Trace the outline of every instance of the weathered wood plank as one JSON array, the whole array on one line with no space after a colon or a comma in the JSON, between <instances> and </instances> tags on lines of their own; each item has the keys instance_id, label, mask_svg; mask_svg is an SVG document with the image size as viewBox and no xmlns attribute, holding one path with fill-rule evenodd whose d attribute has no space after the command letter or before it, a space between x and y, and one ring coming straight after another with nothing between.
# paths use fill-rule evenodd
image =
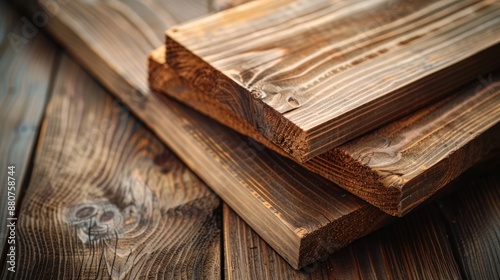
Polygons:
<instances>
[{"instance_id":1,"label":"weathered wood plank","mask_svg":"<svg viewBox=\"0 0 500 280\"><path fill-rule=\"evenodd\" d=\"M500 64L500 6L497 1L350 1L260 0L172 28L166 32L167 63L182 78L200 92L196 109L209 114L222 123L228 117L224 112L230 110L239 118L253 126L262 134L300 162L305 161L434 101L479 75L491 71ZM186 104L193 106L191 99L183 99ZM213 102L222 103L219 107L212 107Z\"/></svg>"},{"instance_id":2,"label":"weathered wood plank","mask_svg":"<svg viewBox=\"0 0 500 280\"><path fill-rule=\"evenodd\" d=\"M147 90L147 68L144 62L133 66L143 69L137 71L123 63L119 54L128 53L132 62L139 57L145 58L149 50L129 47L128 41L142 40L131 30L138 28L125 19L136 17L131 9L126 13L115 13L112 9L73 0L72 5L86 5L82 12L76 8L67 9L62 4L58 13L51 18L47 27L99 80L115 94L142 120L197 174L211 187L293 266L297 268L310 263L368 233L385 223L389 217L382 212L321 177L305 170L291 161L281 157L250 140L195 112L165 97ZM93 19L100 17L108 19L105 23ZM103 39L113 33L113 40ZM141 14L139 18L148 18L149 14ZM327 247L317 247L325 243L332 245ZM131 73L135 73L135 79L129 78ZM119 25L114 22L124 23Z\"/></svg>"},{"instance_id":3,"label":"weathered wood plank","mask_svg":"<svg viewBox=\"0 0 500 280\"><path fill-rule=\"evenodd\" d=\"M493 174L477 177L468 185L466 190L455 194L441 201L440 206L447 220L450 231L450 240L456 249L458 262L467 279L500 279L500 273L500 177L496 169Z\"/></svg>"},{"instance_id":4,"label":"weathered wood plank","mask_svg":"<svg viewBox=\"0 0 500 280\"><path fill-rule=\"evenodd\" d=\"M444 100L428 106L408 116L314 158L301 164L304 168L321 175L336 183L391 215L404 215L484 157L494 149L500 147L500 74L498 71L488 75L480 76ZM164 46L150 53L150 85L156 90L182 100L190 100L191 104L206 106L206 100L197 96L203 95L180 79L165 62ZM229 110L225 110L224 124L237 131L242 131L267 147L285 156L282 149L259 134L256 129L240 119ZM216 102L210 105L221 108Z\"/></svg>"},{"instance_id":5,"label":"weathered wood plank","mask_svg":"<svg viewBox=\"0 0 500 280\"><path fill-rule=\"evenodd\" d=\"M0 84L0 182L2 186L0 196L0 247L2 266L5 255L3 250L10 232L7 227L7 218L14 218L18 215L10 215L11 210L17 214L22 193L21 189L27 183L26 179L29 175L28 167L31 161L32 149L36 140L52 78L54 66L56 62L56 51L54 45L46 39L44 35L35 33L36 28L28 18L23 17L5 3L1 1L0 6L0 67L1 71ZM8 166L15 166L15 176L8 176ZM8 177L15 178L10 180L14 186L8 186ZM13 202L17 205L9 205Z\"/></svg>"},{"instance_id":6,"label":"weathered wood plank","mask_svg":"<svg viewBox=\"0 0 500 280\"><path fill-rule=\"evenodd\" d=\"M213 192L119 104L106 94L104 90L78 66L67 57L63 57L46 114L37 148L33 175L22 205L17 232L17 273L4 272L15 279L95 279L100 278L129 279L155 277L194 279L220 279L220 230L214 213L220 202Z\"/></svg>"},{"instance_id":7,"label":"weathered wood plank","mask_svg":"<svg viewBox=\"0 0 500 280\"><path fill-rule=\"evenodd\" d=\"M271 248L239 217L225 204L223 211L224 233L225 275L227 279L457 279L461 278L458 266L453 257L451 246L448 242L443 220L435 213L440 211L434 204L424 210L413 213L402 221L378 231L360 240L316 263L297 271L291 267Z\"/></svg>"}]
</instances>

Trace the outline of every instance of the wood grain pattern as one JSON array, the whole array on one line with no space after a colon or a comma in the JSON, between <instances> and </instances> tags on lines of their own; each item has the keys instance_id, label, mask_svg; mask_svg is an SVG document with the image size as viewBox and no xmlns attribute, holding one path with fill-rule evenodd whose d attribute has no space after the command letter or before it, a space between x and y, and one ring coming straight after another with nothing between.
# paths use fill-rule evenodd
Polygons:
<instances>
[{"instance_id":1,"label":"wood grain pattern","mask_svg":"<svg viewBox=\"0 0 500 280\"><path fill-rule=\"evenodd\" d=\"M57 76L51 100L48 106L36 152L35 166L30 184L23 202L17 230L18 246L18 272L9 275L16 279L96 279L100 278L127 279L158 277L182 279L220 279L220 231L214 212L220 203L216 195L149 132L133 118L78 66L67 57L63 57Z\"/></svg>"},{"instance_id":2,"label":"wood grain pattern","mask_svg":"<svg viewBox=\"0 0 500 280\"><path fill-rule=\"evenodd\" d=\"M0 181L2 185L0 196L0 248L2 264L5 256L4 249L7 239L7 218L11 217L8 213L8 202L16 202L17 207L16 212L20 206L21 191L29 174L28 169L31 159L32 150L38 132L50 87L52 74L56 60L55 46L41 34L36 34L26 28L23 34L23 25L22 16L5 3L1 1L0 6L0 69L2 74L0 78ZM15 189L10 194L7 187L8 173L8 166L15 166ZM9 196L15 198L15 200L9 200ZM32 36L28 39L24 34Z\"/></svg>"},{"instance_id":3,"label":"wood grain pattern","mask_svg":"<svg viewBox=\"0 0 500 280\"><path fill-rule=\"evenodd\" d=\"M151 50L163 44L161 36L167 28L181 21L185 21L215 11L207 0L185 0L181 1L171 0L162 1L156 0L139 1L135 0L97 0L93 1L77 0L73 1L61 0L20 0L14 2L33 14L39 11L43 11L47 13L49 20L46 28L57 40L61 42L69 49L74 51L80 62L96 76L98 76L104 85L113 84L115 88L121 83L118 89L134 96L135 102L139 102L148 92L147 79L145 75L146 64L145 59ZM89 47L98 57L84 53ZM67 36L74 31L78 32L80 36ZM110 67L108 62L122 61L115 64ZM120 34L122 30L127 34Z\"/></svg>"},{"instance_id":4,"label":"wood grain pattern","mask_svg":"<svg viewBox=\"0 0 500 280\"><path fill-rule=\"evenodd\" d=\"M126 19L134 17L149 18L149 14L134 15L132 10L121 14L114 13L112 9L86 2L72 1L74 7L86 5L78 14L79 8L65 9L66 6L60 6L59 12L52 17L47 28L61 42L113 93L117 96L169 146L182 160L192 170L218 194L296 269L320 258L387 223L390 218L379 210L319 176L311 173L266 149L254 141L242 136L162 95L147 90L147 64L136 64L145 69L136 72L133 68L128 69L120 58L120 54L129 53L131 62L138 57L146 57L147 51L129 46L127 42L142 40L136 34L137 26L129 26ZM93 20L100 17L107 18L106 24ZM137 74L134 79L128 78L131 73ZM109 39L109 33L116 37ZM123 21L122 25L114 24Z\"/></svg>"},{"instance_id":5,"label":"wood grain pattern","mask_svg":"<svg viewBox=\"0 0 500 280\"><path fill-rule=\"evenodd\" d=\"M456 250L456 254L459 255L458 261L462 271L467 279L498 279L500 275L500 179L497 169L489 175L474 178L474 180L468 184L467 189L441 201L440 206L447 220L450 233L450 239Z\"/></svg>"},{"instance_id":6,"label":"wood grain pattern","mask_svg":"<svg viewBox=\"0 0 500 280\"><path fill-rule=\"evenodd\" d=\"M452 96L399 121L393 123L373 133L350 142L334 150L332 154L338 158L346 158L343 167L346 174L351 174L342 185L357 195L363 197L378 196L377 206L381 208L396 209L395 213L401 215L406 213L457 177L462 173L500 147L500 76L498 72L484 77L480 76L477 80L458 91ZM393 199L389 199L392 194L398 195ZM384 200L384 196L390 197Z\"/></svg>"},{"instance_id":7,"label":"wood grain pattern","mask_svg":"<svg viewBox=\"0 0 500 280\"><path fill-rule=\"evenodd\" d=\"M408 216L402 221L378 231L319 261L298 271L293 269L278 255L240 218L228 207L224 206L224 234L225 274L227 279L461 279L459 268L454 259L452 249L447 239L443 220L435 213L440 211L434 204L424 210Z\"/></svg>"},{"instance_id":8,"label":"wood grain pattern","mask_svg":"<svg viewBox=\"0 0 500 280\"><path fill-rule=\"evenodd\" d=\"M366 135L331 150L300 165L313 172L320 174L389 214L401 216L408 212L487 155L494 149L500 147L500 75L498 71L478 78L459 90L454 91L453 95ZM203 95L179 78L165 62L165 49L161 47L150 53L150 85L156 90L174 97L179 100L189 100L198 107L205 106L207 100L198 97ZM241 131L274 151L286 156L282 149L265 138L253 127L239 118L229 110L224 110L223 124L237 131ZM223 108L220 103L213 102L209 105L218 110Z\"/></svg>"},{"instance_id":9,"label":"wood grain pattern","mask_svg":"<svg viewBox=\"0 0 500 280\"><path fill-rule=\"evenodd\" d=\"M212 100L198 110L204 111L215 110L210 105L215 101L256 128L263 135L299 161L303 162L434 101L479 75L491 71L500 64L500 6L497 1L352 1L260 0L171 28L166 34L167 63L181 77L201 93L199 99ZM213 114L220 121L228 116L216 110ZM185 99L185 103L191 106L191 100Z\"/></svg>"}]
</instances>

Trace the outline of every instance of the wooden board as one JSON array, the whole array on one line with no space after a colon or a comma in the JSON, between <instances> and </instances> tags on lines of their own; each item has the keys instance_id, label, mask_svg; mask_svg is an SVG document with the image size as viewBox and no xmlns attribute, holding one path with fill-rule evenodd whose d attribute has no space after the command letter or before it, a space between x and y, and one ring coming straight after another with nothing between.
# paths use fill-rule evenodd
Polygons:
<instances>
[{"instance_id":1,"label":"wooden board","mask_svg":"<svg viewBox=\"0 0 500 280\"><path fill-rule=\"evenodd\" d=\"M220 279L220 230L215 213L220 201L212 191L137 121L133 118L78 66L67 57L63 57L57 75L38 143L33 173L22 206L17 229L17 273L4 272L13 279L96 279L100 278L131 279L162 276L166 278Z\"/></svg>"},{"instance_id":2,"label":"wooden board","mask_svg":"<svg viewBox=\"0 0 500 280\"><path fill-rule=\"evenodd\" d=\"M500 147L500 71L485 77L481 76L475 81L458 91L449 98L426 108L408 117L393 123L373 133L350 142L335 150L338 158L349 155L343 166L345 173L352 174L348 179L353 180L342 184L358 196L368 197L374 193L371 188L376 188L382 201L379 205L383 208L385 203L390 208L397 209L399 215L404 214L445 186L459 175ZM383 198L393 193L397 194L397 199ZM363 188L359 189L360 184Z\"/></svg>"},{"instance_id":3,"label":"wooden board","mask_svg":"<svg viewBox=\"0 0 500 280\"><path fill-rule=\"evenodd\" d=\"M468 185L466 190L455 194L441 201L440 205L448 224L450 240L453 245L456 249L457 259L466 279L500 279L500 273L500 177L496 168L495 175L487 175L475 177Z\"/></svg>"},{"instance_id":4,"label":"wooden board","mask_svg":"<svg viewBox=\"0 0 500 280\"><path fill-rule=\"evenodd\" d=\"M306 161L348 141L436 100L481 74L491 71L500 64L500 5L495 1L412 1L390 0L383 1L279 0L260 0L174 27L166 32L167 63L182 79L200 92L196 104L199 110L222 122L227 118L226 111L232 111L238 119L245 121L300 162ZM192 99L183 99L186 104L193 106ZM215 101L221 105L213 107Z\"/></svg>"},{"instance_id":5,"label":"wooden board","mask_svg":"<svg viewBox=\"0 0 500 280\"><path fill-rule=\"evenodd\" d=\"M167 0L163 1L157 0L144 1L128 0L112 1L100 0L90 1L80 0L70 1L22 0L16 1L12 3L28 10L30 16L38 12L42 12L47 15L48 21L43 27L48 29L54 37L69 49L80 52L77 57L81 59L81 63L88 68L96 68L100 70L99 76L102 83L106 86L111 83L118 86L122 80L126 82L119 86L120 91L126 91L135 98L135 102L139 102L143 96L148 90L147 79L145 74L147 54L153 49L163 44L161 36L167 28L180 21L185 21L208 13L217 11L208 0ZM74 30L84 34L86 41L81 38L70 40L68 34ZM99 53L99 59L85 54L85 48L91 48L93 52ZM123 61L127 63L116 64L111 67L107 65L108 61ZM126 31L126 34L116 33L120 30ZM100 21L105 18L110 18L106 22Z\"/></svg>"},{"instance_id":6,"label":"wooden board","mask_svg":"<svg viewBox=\"0 0 500 280\"><path fill-rule=\"evenodd\" d=\"M147 90L147 63L132 63L139 58L145 58L151 49L131 47L127 42L140 40L139 34L152 33L155 28L141 25L141 30L127 18L149 18L154 16L147 13L137 15L129 8L126 13L117 13L114 7L98 2L71 1L59 7L58 13L52 16L47 28L102 83L117 96L145 123L205 182L218 194L280 254L295 268L304 266L370 232L386 223L390 219L383 212L345 191L320 176L311 173L270 151L253 141L161 95ZM135 70L128 64L123 64L122 55L129 55L131 64L141 69ZM107 18L106 22L95 21L94 18ZM327 248L318 244L330 244ZM110 34L116 37L109 39Z\"/></svg>"},{"instance_id":7,"label":"wooden board","mask_svg":"<svg viewBox=\"0 0 500 280\"><path fill-rule=\"evenodd\" d=\"M479 77L444 100L428 106L402 119L396 121L366 135L331 150L300 165L327 178L389 214L401 216L408 212L491 152L495 148L500 147L500 71ZM150 53L150 85L156 90L174 97L179 100L191 100L191 104L205 104L204 99L196 99L202 94L183 82L165 62L164 46ZM253 127L242 121L231 111L226 111L224 124L237 131L242 131L267 147L286 156L282 149L265 138Z\"/></svg>"},{"instance_id":8,"label":"wooden board","mask_svg":"<svg viewBox=\"0 0 500 280\"><path fill-rule=\"evenodd\" d=\"M500 177L497 172L499 163L497 158L496 168L486 172L471 172L456 182L459 190L453 194L412 213L393 225L387 227L357 241L345 248L317 262L298 271L291 267L278 255L240 218L224 204L224 270L227 279L463 279L497 279L500 274L500 239L498 233L500 229Z\"/></svg>"},{"instance_id":9,"label":"wooden board","mask_svg":"<svg viewBox=\"0 0 500 280\"><path fill-rule=\"evenodd\" d=\"M227 279L460 279L459 267L455 261L451 247L446 237L444 222L440 216L434 214L439 211L433 204L432 207L408 216L403 221L380 230L317 262L298 271L293 269L278 255L240 218L228 207L224 206L224 248L225 274Z\"/></svg>"},{"instance_id":10,"label":"wooden board","mask_svg":"<svg viewBox=\"0 0 500 280\"><path fill-rule=\"evenodd\" d=\"M51 82L51 77L56 60L55 46L45 38L43 34L27 33L33 31L26 28L23 34L23 25L22 16L5 3L1 1L0 6L0 68L2 74L0 78L0 181L2 186L0 194L0 247L2 266L5 262L4 246L10 233L7 229L8 218L16 218L17 214L13 215L9 214L18 212L22 195L22 189L29 179L29 171L32 149L37 136ZM8 166L14 166L14 176L8 176ZM13 184L9 190L8 180ZM8 205L13 202L17 205ZM10 211L7 207L13 207ZM8 177L14 178L9 180Z\"/></svg>"}]
</instances>

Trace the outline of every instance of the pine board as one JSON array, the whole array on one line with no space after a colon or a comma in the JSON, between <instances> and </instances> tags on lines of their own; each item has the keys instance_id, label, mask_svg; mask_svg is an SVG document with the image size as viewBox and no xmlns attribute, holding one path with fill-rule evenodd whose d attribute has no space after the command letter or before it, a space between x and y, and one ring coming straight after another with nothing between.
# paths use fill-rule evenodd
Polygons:
<instances>
[{"instance_id":1,"label":"pine board","mask_svg":"<svg viewBox=\"0 0 500 280\"><path fill-rule=\"evenodd\" d=\"M422 211L417 211L395 224L378 231L353 243L347 247L315 263L300 270L294 270L264 242L252 229L227 206L223 208L224 234L224 268L226 279L378 279L461 279L459 268L453 256L452 248L446 237L445 223L439 215L434 214L440 211L434 204Z\"/></svg>"},{"instance_id":2,"label":"pine board","mask_svg":"<svg viewBox=\"0 0 500 280\"><path fill-rule=\"evenodd\" d=\"M386 214L321 177L305 170L291 161L268 150L257 143L159 94L149 91L147 83L147 65L136 60L147 57L148 52L158 46L151 45L140 48L130 42L145 42L142 35L154 32L157 27L144 24L139 25L126 19L133 18L145 19L155 17L147 13L136 15L130 8L123 13L117 13L114 7L98 2L87 2L73 1L60 6L58 12L52 16L47 28L97 79L119 98L165 143L178 155L180 159L204 181L242 217L280 254L295 268L306 265L372 231L392 220ZM124 55L128 57L129 64L122 64ZM105 24L95 18L107 18ZM332 244L328 247L318 246L325 243ZM164 28L169 25L165 21Z\"/></svg>"},{"instance_id":3,"label":"pine board","mask_svg":"<svg viewBox=\"0 0 500 280\"><path fill-rule=\"evenodd\" d=\"M17 231L17 273L4 271L4 276L14 279L130 279L156 277L160 276L170 279L220 279L220 231L215 212L220 202L216 195L176 157L136 120L132 117L74 62L64 55L59 66L51 99L48 105L36 151L33 174L22 204Z\"/></svg>"},{"instance_id":4,"label":"pine board","mask_svg":"<svg viewBox=\"0 0 500 280\"><path fill-rule=\"evenodd\" d=\"M396 223L359 240L345 248L317 262L298 271L293 269L278 255L240 218L225 204L223 209L224 233L224 272L226 279L497 279L499 275L500 260L499 255L500 242L499 195L500 177L497 172L498 166L498 155L494 160L485 162L453 183L457 191L408 215Z\"/></svg>"},{"instance_id":5,"label":"pine board","mask_svg":"<svg viewBox=\"0 0 500 280\"><path fill-rule=\"evenodd\" d=\"M479 76L475 81L459 90L452 96L399 121L393 123L373 133L350 142L335 150L337 158L349 155L343 166L348 174L357 174L349 176L352 182L341 183L358 196L369 197L373 192L369 188L376 188L381 199L380 206L396 209L399 216L406 213L424 201L472 166L492 154L494 150L500 148L500 71L486 76ZM363 186L361 193L352 187ZM398 196L394 199L389 199L392 193Z\"/></svg>"},{"instance_id":6,"label":"pine board","mask_svg":"<svg viewBox=\"0 0 500 280\"><path fill-rule=\"evenodd\" d=\"M455 180L450 185L454 192L442 193L440 198L406 216L393 224L354 242L345 248L335 253L297 271L291 267L278 255L240 218L226 205L223 206L224 260L224 274L227 279L415 279L498 279L500 263L499 255L499 240L500 221L498 213L500 204L499 193L500 177L497 172L499 165L498 150L487 159Z\"/></svg>"},{"instance_id":7,"label":"pine board","mask_svg":"<svg viewBox=\"0 0 500 280\"><path fill-rule=\"evenodd\" d=\"M22 16L5 3L1 1L0 6L0 66L1 72L0 83L0 181L2 186L0 196L0 248L2 264L5 257L4 250L10 231L7 231L8 217L12 217L8 208L10 202L16 203L14 212L18 213L22 196L22 188L26 185L29 178L29 169L32 151L38 133L51 83L51 79L56 61L56 50L54 45L46 39L45 35L32 33L23 33L23 25ZM8 176L8 166L15 166L15 176ZM12 177L11 182L15 182L14 189L8 190L8 177ZM30 39L22 34L31 35ZM15 197L14 201L8 198Z\"/></svg>"},{"instance_id":8,"label":"pine board","mask_svg":"<svg viewBox=\"0 0 500 280\"><path fill-rule=\"evenodd\" d=\"M301 164L305 168L325 177L389 214L402 216L444 187L452 180L500 146L500 75L498 71L477 78L458 90L453 91L453 95L421 109L406 117L393 122L375 131L351 141ZM188 100L199 108L206 105L206 100L197 98L202 94L181 79L165 62L165 48L161 47L151 53L149 58L150 64L149 75L150 85L156 90L180 100ZM287 155L282 149L265 138L254 128L238 118L233 112L226 110L223 124L237 131L241 131L263 145L285 156ZM209 106L222 108L220 104L214 103Z\"/></svg>"},{"instance_id":9,"label":"pine board","mask_svg":"<svg viewBox=\"0 0 500 280\"><path fill-rule=\"evenodd\" d=\"M500 6L497 1L412 1L390 0L383 1L281 0L259 0L203 18L173 27L166 32L166 62L184 81L199 91L199 111L206 112L222 123L226 117L225 111L230 110L241 120L246 121L260 133L299 161L304 162L354 138L394 120L435 101L479 75L491 71L500 64ZM211 105L218 101L224 109L218 110ZM191 99L183 99L188 105L193 106Z\"/></svg>"}]
</instances>

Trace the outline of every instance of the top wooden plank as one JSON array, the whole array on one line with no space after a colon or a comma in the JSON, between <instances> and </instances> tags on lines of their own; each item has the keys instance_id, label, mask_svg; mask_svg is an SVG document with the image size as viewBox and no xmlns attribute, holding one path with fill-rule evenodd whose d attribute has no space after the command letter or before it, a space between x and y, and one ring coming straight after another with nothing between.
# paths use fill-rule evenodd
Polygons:
<instances>
[{"instance_id":1,"label":"top wooden plank","mask_svg":"<svg viewBox=\"0 0 500 280\"><path fill-rule=\"evenodd\" d=\"M240 118L257 128L260 133L300 161L305 161L366 132L398 118L439 98L476 76L492 70L499 62L500 5L494 1L337 1L259 0L169 29L166 34L167 64L183 78L203 94L200 98L222 102Z\"/></svg>"}]
</instances>

